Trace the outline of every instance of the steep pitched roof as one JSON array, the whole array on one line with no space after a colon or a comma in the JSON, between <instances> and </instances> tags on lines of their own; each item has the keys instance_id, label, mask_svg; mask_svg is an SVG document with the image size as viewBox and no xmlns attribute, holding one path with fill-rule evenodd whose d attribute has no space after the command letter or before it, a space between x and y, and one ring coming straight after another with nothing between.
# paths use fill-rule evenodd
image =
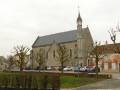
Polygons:
<instances>
[{"instance_id":1,"label":"steep pitched roof","mask_svg":"<svg viewBox=\"0 0 120 90\"><path fill-rule=\"evenodd\" d=\"M119 53L115 51L117 51L117 47L120 51L120 43L116 43L116 46L115 44L111 44L103 45L98 46L98 51L97 52L101 51L102 50L101 54L110 53ZM95 53L91 52L91 56L92 55Z\"/></svg>"},{"instance_id":2,"label":"steep pitched roof","mask_svg":"<svg viewBox=\"0 0 120 90\"><path fill-rule=\"evenodd\" d=\"M73 30L71 31L70 31L59 33L48 35L40 37L37 37L37 38L32 46L32 47L36 47L45 45L49 45L52 44L53 41L56 41L58 43L68 42L77 40L77 30ZM84 34L87 29L88 28L83 28L82 31L82 36Z\"/></svg>"}]
</instances>

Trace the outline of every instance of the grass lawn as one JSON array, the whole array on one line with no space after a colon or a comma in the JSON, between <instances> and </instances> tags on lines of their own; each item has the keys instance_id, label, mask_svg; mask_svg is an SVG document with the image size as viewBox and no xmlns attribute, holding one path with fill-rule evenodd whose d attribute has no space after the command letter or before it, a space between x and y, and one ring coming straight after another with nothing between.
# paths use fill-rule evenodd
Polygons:
<instances>
[{"instance_id":1,"label":"grass lawn","mask_svg":"<svg viewBox=\"0 0 120 90\"><path fill-rule=\"evenodd\" d=\"M0 74L14 74L16 73L6 72L0 72Z\"/></svg>"},{"instance_id":2,"label":"grass lawn","mask_svg":"<svg viewBox=\"0 0 120 90\"><path fill-rule=\"evenodd\" d=\"M7 72L0 72L0 76L2 74L17 74L19 73Z\"/></svg>"},{"instance_id":3,"label":"grass lawn","mask_svg":"<svg viewBox=\"0 0 120 90\"><path fill-rule=\"evenodd\" d=\"M65 88L74 87L79 87L87 84L94 83L101 80L105 80L103 79L99 79L86 77L78 77L66 76L62 76L60 77L61 83L61 88Z\"/></svg>"}]
</instances>

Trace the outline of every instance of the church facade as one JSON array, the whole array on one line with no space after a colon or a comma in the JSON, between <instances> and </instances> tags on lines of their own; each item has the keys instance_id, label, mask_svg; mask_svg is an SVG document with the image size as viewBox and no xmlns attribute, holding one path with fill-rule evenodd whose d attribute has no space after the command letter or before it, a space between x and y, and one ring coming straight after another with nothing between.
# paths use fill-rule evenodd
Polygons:
<instances>
[{"instance_id":1,"label":"church facade","mask_svg":"<svg viewBox=\"0 0 120 90\"><path fill-rule=\"evenodd\" d=\"M89 29L88 26L86 28L82 28L82 19L80 15L80 13L78 13L77 22L77 29L75 30L68 31L66 32L58 33L50 35L39 37L39 35L33 44L32 47L32 57L33 57L39 53L37 52L44 50L46 53L46 57L45 64L43 65L49 66L53 66L57 67L61 66L59 60L58 62L56 57L57 53L57 49L60 48L57 46L62 46L62 45L66 46L69 51L69 54L71 58L70 61L67 62L63 65L66 66L84 66L84 65L88 66L89 64L89 60L87 59L88 55L88 51L89 53L92 49L93 48L89 48L90 44L94 43L93 42L93 40ZM32 66L34 67L38 66L38 64L34 58L32 58Z\"/></svg>"}]
</instances>

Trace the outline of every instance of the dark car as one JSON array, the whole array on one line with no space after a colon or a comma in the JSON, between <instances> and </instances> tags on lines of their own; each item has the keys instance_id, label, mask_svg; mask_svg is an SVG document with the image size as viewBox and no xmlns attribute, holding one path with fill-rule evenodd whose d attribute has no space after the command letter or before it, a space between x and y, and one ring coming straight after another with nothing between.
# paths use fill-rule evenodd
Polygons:
<instances>
[{"instance_id":1,"label":"dark car","mask_svg":"<svg viewBox=\"0 0 120 90\"><path fill-rule=\"evenodd\" d=\"M35 67L34 70L39 70L39 67Z\"/></svg>"},{"instance_id":2,"label":"dark car","mask_svg":"<svg viewBox=\"0 0 120 90\"><path fill-rule=\"evenodd\" d=\"M58 69L60 72L62 69L61 65ZM67 66L63 66L63 70L65 67Z\"/></svg>"},{"instance_id":3,"label":"dark car","mask_svg":"<svg viewBox=\"0 0 120 90\"><path fill-rule=\"evenodd\" d=\"M96 71L96 67L91 67L88 72L95 73ZM98 72L100 72L100 68L98 66Z\"/></svg>"},{"instance_id":4,"label":"dark car","mask_svg":"<svg viewBox=\"0 0 120 90\"><path fill-rule=\"evenodd\" d=\"M78 72L79 71L80 73L80 67L75 67L74 70L74 72Z\"/></svg>"},{"instance_id":5,"label":"dark car","mask_svg":"<svg viewBox=\"0 0 120 90\"><path fill-rule=\"evenodd\" d=\"M55 70L55 67L51 66L49 66L48 65L47 70Z\"/></svg>"},{"instance_id":6,"label":"dark car","mask_svg":"<svg viewBox=\"0 0 120 90\"><path fill-rule=\"evenodd\" d=\"M88 69L87 67L87 72L93 72L91 71L95 68L93 67L89 67Z\"/></svg>"},{"instance_id":7,"label":"dark car","mask_svg":"<svg viewBox=\"0 0 120 90\"><path fill-rule=\"evenodd\" d=\"M40 70L47 70L47 68L43 66L42 67L41 65ZM33 69L35 70L39 70L39 66L38 66Z\"/></svg>"},{"instance_id":8,"label":"dark car","mask_svg":"<svg viewBox=\"0 0 120 90\"><path fill-rule=\"evenodd\" d=\"M42 67L41 65L40 70L47 70L47 67L43 66Z\"/></svg>"},{"instance_id":9,"label":"dark car","mask_svg":"<svg viewBox=\"0 0 120 90\"><path fill-rule=\"evenodd\" d=\"M26 66L25 69L26 70L31 70L31 67L30 66Z\"/></svg>"}]
</instances>

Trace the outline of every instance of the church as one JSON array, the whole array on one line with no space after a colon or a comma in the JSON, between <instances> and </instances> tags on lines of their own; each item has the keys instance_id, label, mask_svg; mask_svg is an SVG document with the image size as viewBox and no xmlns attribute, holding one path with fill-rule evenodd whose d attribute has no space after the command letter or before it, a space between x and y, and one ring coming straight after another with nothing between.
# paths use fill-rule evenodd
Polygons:
<instances>
[{"instance_id":1,"label":"church","mask_svg":"<svg viewBox=\"0 0 120 90\"><path fill-rule=\"evenodd\" d=\"M69 51L70 59L71 57L70 61L66 62L64 66L89 66L90 61L88 59L88 57L87 59L89 53L87 52L91 52L92 48L89 48L90 44L94 43L93 42L93 40L88 26L84 28L82 26L82 22L83 22L79 11L78 16L76 22L77 22L77 26L76 24L77 29L68 31L66 32L64 32L53 34L40 37L38 36L34 43L33 42L32 49L32 56L37 55L40 50L44 50L46 53L46 58L45 62L46 61L44 65L47 66L53 66L57 68L57 67L61 66L59 60L58 62L55 56L57 55L57 52L58 46L62 46L62 45L66 46ZM32 62L32 66L34 67L38 66L38 64L34 58L33 58Z\"/></svg>"}]
</instances>

